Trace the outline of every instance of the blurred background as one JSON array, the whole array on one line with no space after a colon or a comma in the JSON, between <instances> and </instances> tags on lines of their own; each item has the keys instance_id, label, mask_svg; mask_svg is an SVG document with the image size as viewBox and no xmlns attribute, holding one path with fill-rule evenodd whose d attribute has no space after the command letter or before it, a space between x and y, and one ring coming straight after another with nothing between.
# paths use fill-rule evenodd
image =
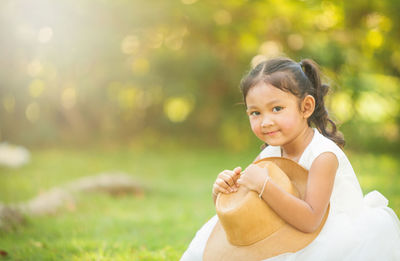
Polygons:
<instances>
[{"instance_id":1,"label":"blurred background","mask_svg":"<svg viewBox=\"0 0 400 261\"><path fill-rule=\"evenodd\" d=\"M196 231L215 212L210 197L212 184L218 171L248 164L257 156L261 143L251 132L239 88L240 79L258 62L275 56L287 56L297 61L310 57L320 65L331 90L326 100L330 114L344 134L347 143L345 150L355 169L365 193L377 189L387 196L393 209L400 215L400 48L400 4L398 0L344 1L294 0L229 0L223 1L197 0L4 0L0 2L0 145L0 163L22 160L23 165L0 166L0 205L25 202L51 189L84 176L115 170L124 172L143 185L139 193L117 199L106 196L80 194L79 201L68 201L59 213L48 216L29 217L22 228L12 225L4 233L0 228L0 255L16 260L175 260L179 258ZM24 146L19 149L5 144Z\"/></svg>"},{"instance_id":2,"label":"blurred background","mask_svg":"<svg viewBox=\"0 0 400 261\"><path fill-rule=\"evenodd\" d=\"M131 144L146 142L154 145L165 140L222 146L239 151L247 149L256 142L248 126L238 86L241 78L254 64L266 57L285 55L295 59L312 58L321 65L334 93L328 97L330 113L338 121L351 149L399 152L399 98L400 52L398 48L400 40L399 19L400 4L396 1L256 1L230 0L219 3L205 0L157 1L108 1L78 0L61 1L37 0L1 1L0 45L1 49L0 72L0 139L29 146L72 144L80 145L101 142Z\"/></svg>"}]
</instances>

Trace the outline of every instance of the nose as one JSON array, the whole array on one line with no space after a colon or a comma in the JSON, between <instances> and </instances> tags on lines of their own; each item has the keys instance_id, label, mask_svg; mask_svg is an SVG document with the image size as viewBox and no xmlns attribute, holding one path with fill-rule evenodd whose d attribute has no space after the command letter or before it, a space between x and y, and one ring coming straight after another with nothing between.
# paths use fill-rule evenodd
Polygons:
<instances>
[{"instance_id":1,"label":"nose","mask_svg":"<svg viewBox=\"0 0 400 261\"><path fill-rule=\"evenodd\" d=\"M269 127L267 126L272 126L273 124L273 122L271 118L267 116L264 116L261 123L261 127L264 128Z\"/></svg>"}]
</instances>

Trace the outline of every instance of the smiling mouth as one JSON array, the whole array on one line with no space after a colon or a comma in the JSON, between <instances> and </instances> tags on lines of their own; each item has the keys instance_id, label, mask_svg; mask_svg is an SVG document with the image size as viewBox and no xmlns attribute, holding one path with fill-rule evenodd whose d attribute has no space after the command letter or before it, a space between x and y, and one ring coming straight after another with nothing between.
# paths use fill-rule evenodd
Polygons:
<instances>
[{"instance_id":1,"label":"smiling mouth","mask_svg":"<svg viewBox=\"0 0 400 261\"><path fill-rule=\"evenodd\" d=\"M265 135L269 135L270 136L275 134L279 132L277 131L273 131L264 133Z\"/></svg>"}]
</instances>

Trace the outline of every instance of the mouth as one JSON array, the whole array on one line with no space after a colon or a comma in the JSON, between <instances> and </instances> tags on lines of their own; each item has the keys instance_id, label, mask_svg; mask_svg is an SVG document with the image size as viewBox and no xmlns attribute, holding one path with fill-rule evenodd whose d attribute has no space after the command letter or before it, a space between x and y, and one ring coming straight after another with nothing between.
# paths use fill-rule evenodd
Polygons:
<instances>
[{"instance_id":1,"label":"mouth","mask_svg":"<svg viewBox=\"0 0 400 261\"><path fill-rule=\"evenodd\" d=\"M265 132L264 134L270 136L277 134L279 131L273 131L269 132Z\"/></svg>"}]
</instances>

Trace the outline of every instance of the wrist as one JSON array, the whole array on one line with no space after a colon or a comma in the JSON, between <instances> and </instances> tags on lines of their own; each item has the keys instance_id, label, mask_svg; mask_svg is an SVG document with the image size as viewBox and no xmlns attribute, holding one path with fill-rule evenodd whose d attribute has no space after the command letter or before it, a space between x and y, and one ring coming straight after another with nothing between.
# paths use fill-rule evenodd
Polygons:
<instances>
[{"instance_id":1,"label":"wrist","mask_svg":"<svg viewBox=\"0 0 400 261\"><path fill-rule=\"evenodd\" d=\"M265 177L262 183L260 184L262 184L260 189L258 193L259 198L262 199L263 194L265 190L266 186L270 179L270 175L269 177L268 172L265 176Z\"/></svg>"}]
</instances>

